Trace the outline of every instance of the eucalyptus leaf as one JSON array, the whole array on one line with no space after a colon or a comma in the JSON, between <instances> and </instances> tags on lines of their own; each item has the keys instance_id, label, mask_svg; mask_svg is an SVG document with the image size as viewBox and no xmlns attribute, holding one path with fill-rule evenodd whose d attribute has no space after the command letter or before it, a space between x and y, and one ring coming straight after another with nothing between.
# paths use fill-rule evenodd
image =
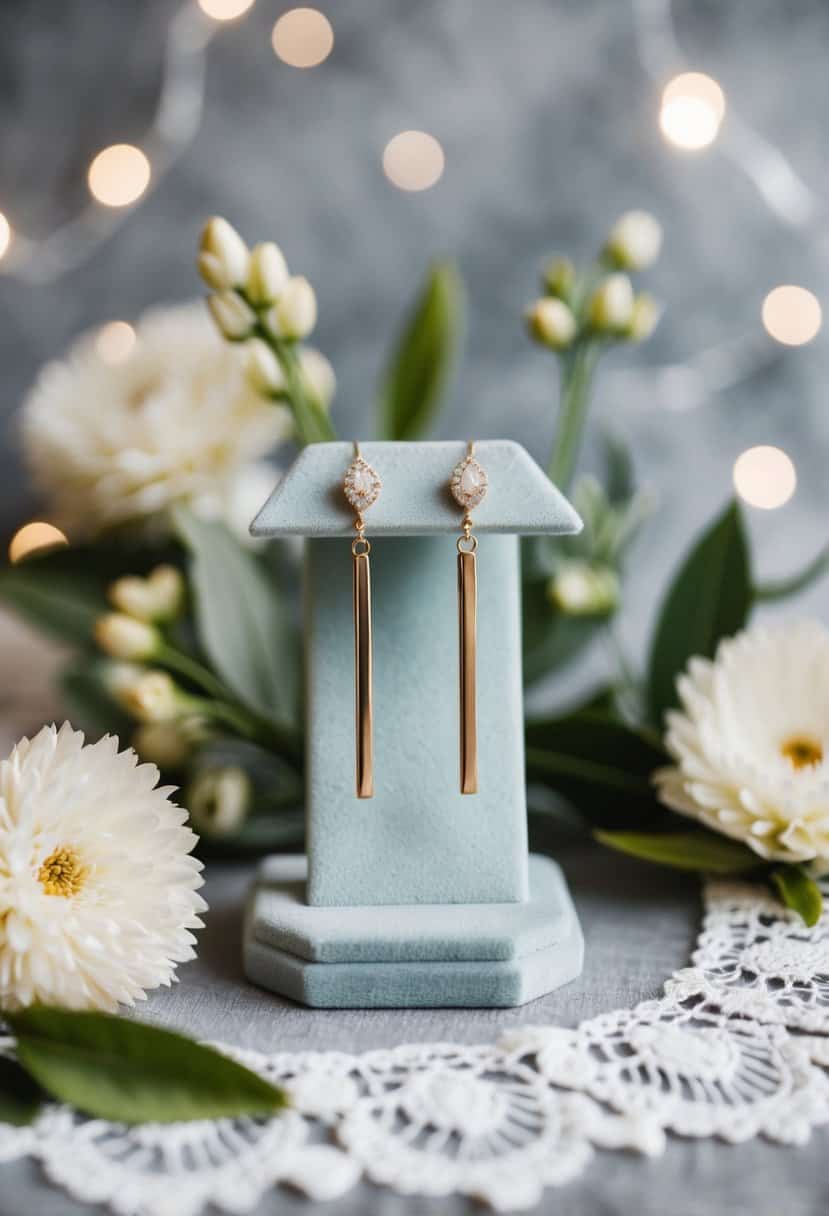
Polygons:
<instances>
[{"instance_id":1,"label":"eucalyptus leaf","mask_svg":"<svg viewBox=\"0 0 829 1216\"><path fill-rule=\"evenodd\" d=\"M299 640L273 580L269 579L262 564L220 523L201 520L181 507L174 514L179 535L190 551L190 582L200 643L219 677L247 708L289 730L296 725L298 713Z\"/></svg>"},{"instance_id":2,"label":"eucalyptus leaf","mask_svg":"<svg viewBox=\"0 0 829 1216\"><path fill-rule=\"evenodd\" d=\"M5 1056L0 1055L0 1125L26 1126L34 1121L41 1107L45 1096L43 1091L34 1079L15 1061Z\"/></svg>"},{"instance_id":3,"label":"eucalyptus leaf","mask_svg":"<svg viewBox=\"0 0 829 1216\"><path fill-rule=\"evenodd\" d=\"M427 432L438 411L456 361L463 323L463 285L454 263L442 262L432 266L412 312L405 324L382 383L379 406L382 437L391 440L413 440Z\"/></svg>"},{"instance_id":4,"label":"eucalyptus leaf","mask_svg":"<svg viewBox=\"0 0 829 1216\"><path fill-rule=\"evenodd\" d=\"M546 785L573 805L588 822L595 825L637 827L651 826L666 819L669 815L656 799L651 780L653 772L665 763L666 755L659 745L638 731L618 720L598 713L581 713L565 718L528 720L526 727L526 753L527 775L530 782Z\"/></svg>"},{"instance_id":5,"label":"eucalyptus leaf","mask_svg":"<svg viewBox=\"0 0 829 1216\"><path fill-rule=\"evenodd\" d=\"M652 721L661 725L663 714L677 703L676 679L693 656L712 658L720 640L737 632L745 625L752 605L752 590L748 547L739 506L734 501L713 523L696 542L674 578L660 612L651 648L648 677L648 705Z\"/></svg>"},{"instance_id":6,"label":"eucalyptus leaf","mask_svg":"<svg viewBox=\"0 0 829 1216\"><path fill-rule=\"evenodd\" d=\"M130 1124L148 1122L171 1122L273 1114L287 1105L285 1095L261 1077L215 1051L172 1032L106 1014L68 1011L34 1006L23 1012L4 1015L16 1036L18 1060L34 1080L54 1098L90 1116Z\"/></svg>"},{"instance_id":7,"label":"eucalyptus leaf","mask_svg":"<svg viewBox=\"0 0 829 1216\"><path fill-rule=\"evenodd\" d=\"M798 865L781 865L771 872L770 878L783 904L798 913L807 926L814 926L820 918L823 910L823 899L821 890L817 883Z\"/></svg>"},{"instance_id":8,"label":"eucalyptus leaf","mask_svg":"<svg viewBox=\"0 0 829 1216\"><path fill-rule=\"evenodd\" d=\"M788 577L759 584L755 588L755 597L758 601L771 602L788 598L808 588L829 572L829 545L827 545L800 571Z\"/></svg>"},{"instance_id":9,"label":"eucalyptus leaf","mask_svg":"<svg viewBox=\"0 0 829 1216\"><path fill-rule=\"evenodd\" d=\"M732 840L705 831L646 833L597 831L593 834L598 841L616 850L643 860L683 870L725 874L746 872L763 864L761 859L749 849Z\"/></svg>"}]
</instances>

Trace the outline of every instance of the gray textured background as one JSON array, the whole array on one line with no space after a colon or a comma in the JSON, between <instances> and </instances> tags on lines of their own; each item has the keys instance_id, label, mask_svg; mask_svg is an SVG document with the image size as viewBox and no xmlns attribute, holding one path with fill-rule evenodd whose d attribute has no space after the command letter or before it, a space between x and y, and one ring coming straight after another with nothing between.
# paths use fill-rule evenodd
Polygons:
<instances>
[{"instance_id":1,"label":"gray textured background","mask_svg":"<svg viewBox=\"0 0 829 1216\"><path fill-rule=\"evenodd\" d=\"M317 287L322 309L317 341L335 363L340 383L335 415L342 434L366 433L376 377L394 329L431 256L456 255L471 293L465 363L440 429L444 436L509 436L545 460L554 418L554 365L523 334L520 316L544 255L559 250L588 255L619 211L641 205L657 212L666 228L666 252L649 281L668 306L657 336L646 348L619 352L603 367L598 411L634 441L643 477L662 495L662 511L638 549L624 625L630 642L641 645L666 569L687 537L729 493L732 461L747 445L779 442L795 459L801 480L795 500L779 512L750 514L761 571L774 574L794 566L825 539L826 337L791 353L763 340L758 307L770 286L794 281L825 295L827 246L821 224L799 232L779 224L726 153L735 128L727 123L722 146L694 157L667 148L656 130L658 87L643 69L630 0L420 0L339 0L320 4L336 29L335 53L319 70L297 72L274 59L268 33L284 5L260 0L247 18L220 31L209 52L206 118L197 139L172 173L89 263L53 285L28 287L0 277L0 408L8 424L0 457L0 517L6 525L30 511L13 434L14 411L40 364L88 326L199 292L192 258L200 222L207 213L225 213L251 240L274 236ZM570 1020L655 994L662 977L685 961L698 913L694 885L617 859L562 853L587 932L588 967L582 982L516 1014L306 1015L243 987L239 974L237 945L244 872L216 874L212 915L200 960L185 971L181 988L150 1001L149 1016L262 1049L319 1045L359 1048L416 1038L487 1038L506 1020ZM161 0L3 0L0 9L0 209L29 234L45 233L85 203L85 167L101 145L140 138L157 89L164 30L175 5ZM739 116L781 147L818 196L825 190L826 59L829 7L824 0L677 0L675 12L683 61L664 68L696 67L717 76ZM821 1138L803 1153L755 1144L725 1149L710 1142L673 1146L665 1160L649 1163L607 1153L574 1189L549 1195L544 1208L595 1216L632 1212L817 1212L825 1209ZM764 354L758 375L687 413L670 412L672 393L663 379L617 372L678 360L708 344L754 332ZM379 163L387 139L409 126L433 131L446 149L447 171L436 189L405 195L385 181ZM31 1167L4 1169L0 1198L2 1216L79 1211L42 1185ZM366 1189L348 1208L396 1214L400 1202ZM307 1210L299 1202L273 1197L262 1211ZM829 591L819 588L801 603L825 612ZM411 1201L407 1212L445 1212L448 1204Z\"/></svg>"}]
</instances>

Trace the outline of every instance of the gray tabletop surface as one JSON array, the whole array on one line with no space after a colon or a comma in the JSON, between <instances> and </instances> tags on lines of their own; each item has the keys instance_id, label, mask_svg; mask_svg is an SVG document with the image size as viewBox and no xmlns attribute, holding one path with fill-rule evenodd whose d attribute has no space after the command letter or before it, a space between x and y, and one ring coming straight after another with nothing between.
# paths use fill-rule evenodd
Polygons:
<instances>
[{"instance_id":1,"label":"gray tabletop surface","mask_svg":"<svg viewBox=\"0 0 829 1216\"><path fill-rule=\"evenodd\" d=\"M502 1027L534 1023L573 1024L586 1017L659 995L663 978L687 961L700 921L699 889L694 879L661 871L572 841L558 847L586 935L586 964L581 979L526 1007L509 1010L311 1011L249 986L242 976L240 954L241 918L251 868L224 864L210 867L206 892L210 909L197 960L182 969L180 984L154 994L138 1015L144 1019L201 1036L264 1051L334 1049L355 1052L409 1042L491 1042ZM565 1212L570 1216L664 1216L704 1216L727 1211L739 1216L807 1216L827 1210L829 1183L823 1167L828 1135L818 1130L807 1148L786 1148L756 1140L736 1147L712 1141L671 1141L664 1156L652 1161L632 1154L600 1152L579 1180L565 1188L546 1191L537 1212ZM365 1184L335 1203L318 1205L279 1189L265 1195L254 1216L293 1212L317 1216L323 1211L343 1216L407 1216L471 1212L476 1206L465 1200L404 1198ZM44 1181L37 1166L25 1161L0 1170L0 1216L71 1216L93 1210L76 1205Z\"/></svg>"}]
</instances>

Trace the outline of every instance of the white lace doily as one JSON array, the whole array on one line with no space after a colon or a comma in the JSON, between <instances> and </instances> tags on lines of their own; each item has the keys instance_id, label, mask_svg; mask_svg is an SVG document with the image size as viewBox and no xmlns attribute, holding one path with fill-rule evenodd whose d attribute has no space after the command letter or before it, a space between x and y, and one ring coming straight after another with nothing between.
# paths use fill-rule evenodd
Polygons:
<instances>
[{"instance_id":1,"label":"white lace doily","mask_svg":"<svg viewBox=\"0 0 829 1216\"><path fill-rule=\"evenodd\" d=\"M229 1214L249 1212L268 1188L285 1183L317 1200L338 1198L363 1178L402 1194L437 1197L455 1193L479 1199L502 1211L535 1206L545 1187L564 1185L587 1168L596 1149L625 1148L650 1156L664 1152L668 1133L738 1142L761 1135L784 1144L803 1144L829 1112L829 915L810 930L756 886L716 881L706 886L704 925L691 963L666 982L664 998L591 1019L575 1029L531 1025L505 1033L497 1044L482 1046L436 1044L405 1046L353 1056L331 1052L266 1056L222 1047L226 1052L290 1091L293 1109L280 1117L128 1128L51 1107L28 1129L0 1125L0 1163L27 1155L39 1159L48 1178L77 1200L105 1204L118 1216L196 1216L210 1204Z\"/></svg>"}]
</instances>

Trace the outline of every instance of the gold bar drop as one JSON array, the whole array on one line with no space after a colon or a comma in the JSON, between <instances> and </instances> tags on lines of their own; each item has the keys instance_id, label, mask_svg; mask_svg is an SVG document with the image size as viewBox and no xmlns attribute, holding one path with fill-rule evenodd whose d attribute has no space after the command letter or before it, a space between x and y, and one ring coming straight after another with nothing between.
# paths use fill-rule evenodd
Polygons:
<instances>
[{"instance_id":1,"label":"gold bar drop","mask_svg":"<svg viewBox=\"0 0 829 1216\"><path fill-rule=\"evenodd\" d=\"M460 637L459 642L460 674L460 787L462 795L478 793L477 734L476 678L477 582L475 552L460 551L458 555L458 590Z\"/></svg>"},{"instance_id":2,"label":"gold bar drop","mask_svg":"<svg viewBox=\"0 0 829 1216\"><path fill-rule=\"evenodd\" d=\"M367 553L353 554L353 585L355 652L356 730L356 794L358 798L371 798L374 793L373 764L372 648L371 593L369 557Z\"/></svg>"}]
</instances>

